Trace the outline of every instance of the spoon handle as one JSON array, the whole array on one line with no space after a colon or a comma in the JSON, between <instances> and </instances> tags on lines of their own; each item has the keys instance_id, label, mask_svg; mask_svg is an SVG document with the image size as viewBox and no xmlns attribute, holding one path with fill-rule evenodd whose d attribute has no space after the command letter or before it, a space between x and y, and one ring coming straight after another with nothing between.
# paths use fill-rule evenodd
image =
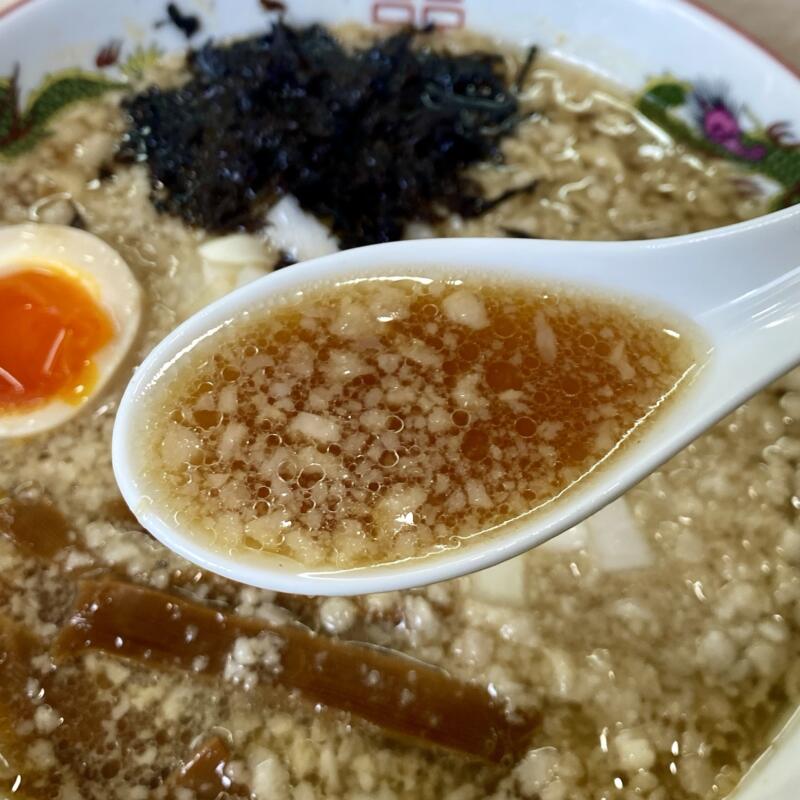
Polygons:
<instances>
[{"instance_id":1,"label":"spoon handle","mask_svg":"<svg viewBox=\"0 0 800 800\"><path fill-rule=\"evenodd\" d=\"M800 362L800 208L763 218L763 223L743 232L735 232L715 243L715 268L728 282L727 290L716 305L697 318L711 334L722 367L731 369L733 379L741 389L735 395L750 394Z\"/></svg>"}]
</instances>

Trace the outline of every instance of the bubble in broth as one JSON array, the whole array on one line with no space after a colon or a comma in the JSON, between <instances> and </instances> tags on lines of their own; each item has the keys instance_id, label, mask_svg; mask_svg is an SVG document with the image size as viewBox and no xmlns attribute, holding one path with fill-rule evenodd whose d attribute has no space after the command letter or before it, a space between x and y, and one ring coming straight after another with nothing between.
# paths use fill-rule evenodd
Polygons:
<instances>
[{"instance_id":1,"label":"bubble in broth","mask_svg":"<svg viewBox=\"0 0 800 800\"><path fill-rule=\"evenodd\" d=\"M692 371L695 356L691 344L654 316L606 299L529 286L428 277L424 279L367 279L309 290L298 303L277 303L206 338L163 374L149 400L150 433L142 452L148 481L173 513L179 513L191 531L226 552L265 552L287 556L309 565L354 566L413 557L452 547L535 509L585 476L619 447Z\"/></svg>"}]
</instances>

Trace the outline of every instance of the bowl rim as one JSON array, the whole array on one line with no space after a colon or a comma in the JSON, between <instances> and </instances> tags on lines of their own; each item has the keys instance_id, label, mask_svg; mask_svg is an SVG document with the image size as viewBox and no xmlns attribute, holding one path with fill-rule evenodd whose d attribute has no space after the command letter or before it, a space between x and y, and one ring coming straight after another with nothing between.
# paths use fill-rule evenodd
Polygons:
<instances>
[{"instance_id":1,"label":"bowl rim","mask_svg":"<svg viewBox=\"0 0 800 800\"><path fill-rule=\"evenodd\" d=\"M709 17L717 24L727 29L735 35L759 49L771 59L796 77L800 78L800 63L794 64L758 36L711 7L701 0L673 0L676 4L681 4ZM18 0L19 5L31 0Z\"/></svg>"},{"instance_id":2,"label":"bowl rim","mask_svg":"<svg viewBox=\"0 0 800 800\"><path fill-rule=\"evenodd\" d=\"M716 24L726 29L731 33L760 50L779 66L787 70L800 80L800 63L794 64L759 37L742 26L711 7L701 0L671 0L672 4L685 7L693 13L706 16ZM22 8L31 5L35 0L15 0L0 10L0 22Z\"/></svg>"}]
</instances>

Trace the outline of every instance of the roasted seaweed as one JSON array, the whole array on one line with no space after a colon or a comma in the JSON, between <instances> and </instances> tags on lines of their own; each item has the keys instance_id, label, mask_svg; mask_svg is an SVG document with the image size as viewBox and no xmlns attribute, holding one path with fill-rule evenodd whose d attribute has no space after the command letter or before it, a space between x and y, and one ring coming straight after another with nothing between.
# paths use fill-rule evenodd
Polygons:
<instances>
[{"instance_id":1,"label":"roasted seaweed","mask_svg":"<svg viewBox=\"0 0 800 800\"><path fill-rule=\"evenodd\" d=\"M498 55L479 52L456 56L431 51L426 46L427 31L404 30L362 50L346 51L323 26L294 28L278 22L267 34L224 45L208 44L189 55L190 78L177 89L149 88L126 102L130 126L120 149L120 158L146 162L152 182L155 208L215 233L262 225L264 207L286 193L296 196L302 206L329 224L344 247L400 239L408 221L434 222L454 213L472 217L491 207L464 169L477 162L498 157L498 142L514 128L518 105Z\"/></svg>"}]
</instances>

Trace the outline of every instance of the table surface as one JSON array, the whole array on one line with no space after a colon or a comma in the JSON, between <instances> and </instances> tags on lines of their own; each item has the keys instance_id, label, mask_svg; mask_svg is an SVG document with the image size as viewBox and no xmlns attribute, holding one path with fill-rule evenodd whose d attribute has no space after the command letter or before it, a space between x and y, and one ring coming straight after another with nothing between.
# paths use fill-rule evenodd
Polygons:
<instances>
[{"instance_id":1,"label":"table surface","mask_svg":"<svg viewBox=\"0 0 800 800\"><path fill-rule=\"evenodd\" d=\"M768 44L785 59L800 68L800 0L700 0L708 7L720 15L729 19L741 27L749 31L762 41ZM0 0L0 9L13 4L17 0Z\"/></svg>"},{"instance_id":2,"label":"table surface","mask_svg":"<svg viewBox=\"0 0 800 800\"><path fill-rule=\"evenodd\" d=\"M704 4L722 16L727 18L752 33L763 42L767 44L789 62L800 68L800 0L703 0Z\"/></svg>"}]
</instances>

